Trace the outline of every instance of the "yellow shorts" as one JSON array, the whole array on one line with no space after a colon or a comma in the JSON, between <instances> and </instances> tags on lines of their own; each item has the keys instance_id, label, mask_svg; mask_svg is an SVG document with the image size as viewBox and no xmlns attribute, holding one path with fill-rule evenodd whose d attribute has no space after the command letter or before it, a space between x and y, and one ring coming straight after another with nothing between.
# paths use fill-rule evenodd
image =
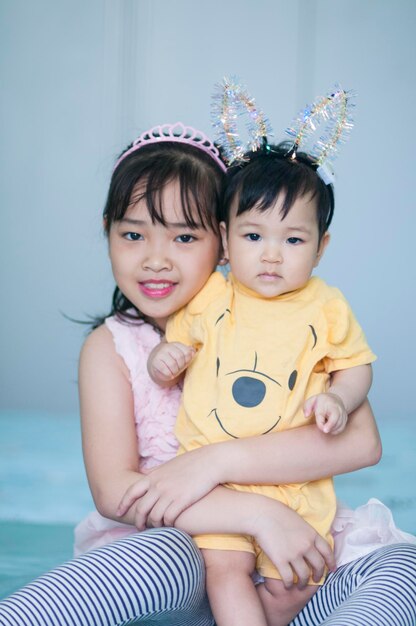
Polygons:
<instances>
[{"instance_id":1,"label":"yellow shorts","mask_svg":"<svg viewBox=\"0 0 416 626\"><path fill-rule=\"evenodd\" d=\"M314 493L308 488L311 484L306 487L302 485L268 486L227 484L225 487L236 490L260 494L279 501L293 509L325 538L333 548L333 540L329 530L335 513L336 504L335 497L326 499L327 506L322 505L326 500L320 497L317 501ZM264 578L281 579L280 573L252 536L236 534L195 535L194 539L199 548L214 550L226 550L248 552L255 556L255 569ZM318 583L310 578L308 585L321 585L327 573ZM317 496L321 496L318 491Z\"/></svg>"},{"instance_id":2,"label":"yellow shorts","mask_svg":"<svg viewBox=\"0 0 416 626\"><path fill-rule=\"evenodd\" d=\"M227 550L244 552L248 552L254 555L255 559L255 571L265 578L277 579L281 580L280 573L266 554L252 537L247 535L227 534L222 535L198 535L193 538L199 548L211 550ZM327 573L326 570L323 576L319 583L309 578L308 585L321 585L324 581Z\"/></svg>"}]
</instances>

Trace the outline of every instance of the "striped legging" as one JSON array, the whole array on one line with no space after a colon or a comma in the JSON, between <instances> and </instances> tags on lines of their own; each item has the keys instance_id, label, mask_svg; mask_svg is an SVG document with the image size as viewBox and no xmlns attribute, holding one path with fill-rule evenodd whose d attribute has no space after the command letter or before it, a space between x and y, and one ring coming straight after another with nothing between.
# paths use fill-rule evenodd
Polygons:
<instances>
[{"instance_id":1,"label":"striped legging","mask_svg":"<svg viewBox=\"0 0 416 626\"><path fill-rule=\"evenodd\" d=\"M146 531L118 541L83 555L40 577L0 603L0 626L125 626L135 624L165 624L171 626L213 626L213 620L205 594L203 564L199 551L187 535L175 529L167 528ZM292 623L293 626L416 626L416 546L407 544L388 546L343 567L328 576L326 582Z\"/></svg>"}]
</instances>

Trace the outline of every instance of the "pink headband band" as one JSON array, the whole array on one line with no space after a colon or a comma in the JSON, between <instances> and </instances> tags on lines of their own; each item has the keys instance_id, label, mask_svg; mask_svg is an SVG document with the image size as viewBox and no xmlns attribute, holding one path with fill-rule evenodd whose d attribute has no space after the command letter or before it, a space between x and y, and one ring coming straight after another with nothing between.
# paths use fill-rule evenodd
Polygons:
<instances>
[{"instance_id":1,"label":"pink headband band","mask_svg":"<svg viewBox=\"0 0 416 626\"><path fill-rule=\"evenodd\" d=\"M144 132L138 138L134 140L132 147L122 154L115 164L114 171L125 158L133 152L147 145L164 142L170 142L186 144L194 146L211 156L224 172L228 169L220 157L220 153L216 147L204 133L191 127L187 126L180 122L173 124L167 124L156 126L151 129Z\"/></svg>"}]
</instances>

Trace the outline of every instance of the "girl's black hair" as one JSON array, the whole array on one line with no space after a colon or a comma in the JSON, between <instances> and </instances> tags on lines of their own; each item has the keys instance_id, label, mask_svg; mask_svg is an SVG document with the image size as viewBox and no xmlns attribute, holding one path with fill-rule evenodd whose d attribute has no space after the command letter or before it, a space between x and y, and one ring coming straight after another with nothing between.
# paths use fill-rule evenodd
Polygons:
<instances>
[{"instance_id":1,"label":"girl's black hair","mask_svg":"<svg viewBox=\"0 0 416 626\"><path fill-rule=\"evenodd\" d=\"M332 185L326 185L316 172L317 168L311 157L304 153L298 152L295 159L290 159L290 149L292 144L286 142L276 145L267 145L259 151L247 153L240 164L229 168L227 175L227 181L221 208L220 221L224 221L229 224L231 205L238 197L237 216L254 208L260 211L265 211L273 205L281 192L285 195L281 212L284 219L298 198L310 193L312 197L316 198L319 235L319 242L327 230L332 220L334 209L334 193Z\"/></svg>"},{"instance_id":2,"label":"girl's black hair","mask_svg":"<svg viewBox=\"0 0 416 626\"><path fill-rule=\"evenodd\" d=\"M144 197L152 222L166 225L162 203L164 187L175 180L179 183L184 220L190 228L202 227L219 233L217 220L225 175L213 158L197 147L187 144L171 142L161 142L142 147L126 156L118 165L113 172L106 202L103 213L105 234L109 235L112 223L122 220L130 204ZM128 322L144 320L145 316L132 304L116 286L113 294L112 305L109 315L115 315ZM101 325L107 316L94 318L92 328ZM122 154L130 149L130 144Z\"/></svg>"}]
</instances>

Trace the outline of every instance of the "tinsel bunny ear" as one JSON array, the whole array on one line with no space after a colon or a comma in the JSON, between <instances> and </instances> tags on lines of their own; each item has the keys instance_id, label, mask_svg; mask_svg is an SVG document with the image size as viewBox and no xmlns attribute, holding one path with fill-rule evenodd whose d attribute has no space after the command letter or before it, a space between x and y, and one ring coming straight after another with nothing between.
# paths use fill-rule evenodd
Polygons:
<instances>
[{"instance_id":1,"label":"tinsel bunny ear","mask_svg":"<svg viewBox=\"0 0 416 626\"><path fill-rule=\"evenodd\" d=\"M293 146L289 153L292 158L296 158L296 153L302 149L310 155L318 166L317 172L326 184L333 183L334 179L332 164L336 156L340 144L346 141L353 126L352 111L355 105L352 100L356 95L352 92L343 90L337 85L333 91L327 95L316 99L314 103L301 111L290 127L286 131L294 140ZM307 149L306 146L310 140L318 131L322 123L324 127L324 132L315 142L311 149Z\"/></svg>"},{"instance_id":2,"label":"tinsel bunny ear","mask_svg":"<svg viewBox=\"0 0 416 626\"><path fill-rule=\"evenodd\" d=\"M228 164L243 160L244 154L248 151L257 151L267 140L267 135L271 133L270 125L264 114L256 105L255 101L236 77L224 78L222 83L216 85L213 96L211 109L212 123L217 132L216 142L222 150L222 155ZM240 137L237 124L238 118L246 114L246 120L245 124L249 139L245 143Z\"/></svg>"}]
</instances>

